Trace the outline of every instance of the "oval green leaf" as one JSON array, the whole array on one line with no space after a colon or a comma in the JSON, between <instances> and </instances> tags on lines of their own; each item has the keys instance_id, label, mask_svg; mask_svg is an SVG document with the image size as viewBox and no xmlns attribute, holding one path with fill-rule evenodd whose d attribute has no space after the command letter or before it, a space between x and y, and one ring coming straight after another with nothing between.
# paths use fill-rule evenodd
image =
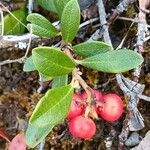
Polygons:
<instances>
[{"instance_id":1,"label":"oval green leaf","mask_svg":"<svg viewBox=\"0 0 150 150\"><path fill-rule=\"evenodd\" d=\"M4 34L14 35L19 34L20 34L24 33L26 28L24 27L26 26L24 26L15 19L12 15L9 14L5 16L4 21ZM11 13L19 20L24 24L26 24L26 19L27 11L24 9L21 9L17 10Z\"/></svg>"},{"instance_id":2,"label":"oval green leaf","mask_svg":"<svg viewBox=\"0 0 150 150\"><path fill-rule=\"evenodd\" d=\"M71 42L74 38L76 35L78 31L80 23L80 8L77 0L70 0L66 5L63 11L61 18L61 28L63 40L66 42Z\"/></svg>"},{"instance_id":3,"label":"oval green leaf","mask_svg":"<svg viewBox=\"0 0 150 150\"><path fill-rule=\"evenodd\" d=\"M68 84L68 75L64 75L62 76L58 76L53 79L52 84L52 88L55 88L63 86Z\"/></svg>"},{"instance_id":4,"label":"oval green leaf","mask_svg":"<svg viewBox=\"0 0 150 150\"><path fill-rule=\"evenodd\" d=\"M44 75L53 77L55 76L59 76L67 74L71 72L75 67L75 63L64 53L59 49L58 48L50 47L39 47L34 49L33 48L32 54L32 58L37 70Z\"/></svg>"},{"instance_id":5,"label":"oval green leaf","mask_svg":"<svg viewBox=\"0 0 150 150\"><path fill-rule=\"evenodd\" d=\"M84 57L88 57L103 53L113 50L113 48L109 45L103 42L95 41L90 41L88 42L89 41L73 46L73 51L74 51L79 55Z\"/></svg>"},{"instance_id":6,"label":"oval green leaf","mask_svg":"<svg viewBox=\"0 0 150 150\"><path fill-rule=\"evenodd\" d=\"M31 13L33 14L29 14L27 17L27 21L31 22L32 23L27 25L29 26L27 26L30 32L31 24L32 26L32 33L36 35L44 37L48 37L48 38L57 36L59 32L57 30L52 24L52 23L47 20L46 18L41 15L36 13Z\"/></svg>"},{"instance_id":7,"label":"oval green leaf","mask_svg":"<svg viewBox=\"0 0 150 150\"><path fill-rule=\"evenodd\" d=\"M54 0L54 4L58 14L61 19L61 17L62 13L64 8L66 5L70 0Z\"/></svg>"},{"instance_id":8,"label":"oval green leaf","mask_svg":"<svg viewBox=\"0 0 150 150\"><path fill-rule=\"evenodd\" d=\"M93 56L85 59L80 62L79 63L84 66L90 68L100 71L110 73L118 73L125 72L132 69L137 67L139 65L144 61L143 57L139 55L139 54L135 52L130 50L123 49L121 50L117 50L104 53Z\"/></svg>"},{"instance_id":9,"label":"oval green leaf","mask_svg":"<svg viewBox=\"0 0 150 150\"><path fill-rule=\"evenodd\" d=\"M23 71L28 72L36 70L36 68L33 62L32 57L33 56L31 56L27 58L23 67Z\"/></svg>"},{"instance_id":10,"label":"oval green leaf","mask_svg":"<svg viewBox=\"0 0 150 150\"><path fill-rule=\"evenodd\" d=\"M56 12L57 14L57 11L55 7L54 2L56 0L37 0L37 2L40 6L49 11Z\"/></svg>"},{"instance_id":11,"label":"oval green leaf","mask_svg":"<svg viewBox=\"0 0 150 150\"><path fill-rule=\"evenodd\" d=\"M39 81L45 82L43 81L49 81L53 79L53 77L43 75L43 74L39 72Z\"/></svg>"},{"instance_id":12,"label":"oval green leaf","mask_svg":"<svg viewBox=\"0 0 150 150\"><path fill-rule=\"evenodd\" d=\"M68 112L70 105L72 99L73 89L70 84L62 87L53 89L48 91L46 94L38 103L29 121L29 125L26 132L26 139L27 145L33 148L34 147L38 144L45 138L55 125L61 122L66 116Z\"/></svg>"}]
</instances>

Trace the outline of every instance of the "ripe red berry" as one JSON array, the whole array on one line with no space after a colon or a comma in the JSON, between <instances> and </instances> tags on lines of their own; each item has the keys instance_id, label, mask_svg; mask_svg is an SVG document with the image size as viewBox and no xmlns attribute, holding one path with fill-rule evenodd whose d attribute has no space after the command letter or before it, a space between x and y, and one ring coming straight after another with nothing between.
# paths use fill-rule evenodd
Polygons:
<instances>
[{"instance_id":1,"label":"ripe red berry","mask_svg":"<svg viewBox=\"0 0 150 150\"><path fill-rule=\"evenodd\" d=\"M95 95L95 110L96 112L102 108L103 106L102 99L103 101L103 96L101 92L102 91L97 90L93 90L93 91ZM82 98L85 99L87 99L87 93L85 92L82 93Z\"/></svg>"},{"instance_id":2,"label":"ripe red berry","mask_svg":"<svg viewBox=\"0 0 150 150\"><path fill-rule=\"evenodd\" d=\"M95 95L96 100L102 100L103 98L103 97L102 93L98 90L93 90L93 91ZM82 93L82 98L85 99L87 99L87 93L85 92Z\"/></svg>"},{"instance_id":3,"label":"ripe red berry","mask_svg":"<svg viewBox=\"0 0 150 150\"><path fill-rule=\"evenodd\" d=\"M82 99L81 95L76 93L74 93L71 104L69 112L67 116L67 120L68 118L69 120L77 116L79 116L83 114L84 110L84 105L81 103Z\"/></svg>"},{"instance_id":4,"label":"ripe red berry","mask_svg":"<svg viewBox=\"0 0 150 150\"><path fill-rule=\"evenodd\" d=\"M111 94L104 95L103 98L103 103L104 101L103 108L99 111L97 111L100 116L107 121L113 122L114 121L118 120L122 114L123 112L123 103L121 99L118 95L110 93Z\"/></svg>"},{"instance_id":5,"label":"ripe red berry","mask_svg":"<svg viewBox=\"0 0 150 150\"><path fill-rule=\"evenodd\" d=\"M70 121L69 126L69 130L70 132L73 136L78 138L89 139L93 137L96 131L96 126L93 120L89 118L81 117L83 116L79 116L74 118Z\"/></svg>"}]
</instances>

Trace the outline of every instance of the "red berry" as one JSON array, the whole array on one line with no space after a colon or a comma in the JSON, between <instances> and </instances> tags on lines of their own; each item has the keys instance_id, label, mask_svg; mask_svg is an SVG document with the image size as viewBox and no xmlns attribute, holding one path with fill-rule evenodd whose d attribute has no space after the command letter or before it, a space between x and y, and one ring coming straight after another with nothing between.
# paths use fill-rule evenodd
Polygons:
<instances>
[{"instance_id":1,"label":"red berry","mask_svg":"<svg viewBox=\"0 0 150 150\"><path fill-rule=\"evenodd\" d=\"M121 99L118 95L110 93L111 94L104 95L103 98L103 103L104 101L103 108L99 111L98 112L98 113L101 117L107 121L113 122L114 121L118 120L122 114L123 112L123 103Z\"/></svg>"},{"instance_id":2,"label":"red berry","mask_svg":"<svg viewBox=\"0 0 150 150\"><path fill-rule=\"evenodd\" d=\"M102 93L98 90L93 90L93 91L95 95L96 100L102 100L103 98L103 97ZM87 99L87 93L85 92L82 93L82 98L85 99Z\"/></svg>"},{"instance_id":3,"label":"red berry","mask_svg":"<svg viewBox=\"0 0 150 150\"><path fill-rule=\"evenodd\" d=\"M79 116L83 114L84 110L84 105L80 103L82 100L82 98L80 94L74 93L71 104L69 112L67 116L67 120L68 118L69 120L77 116Z\"/></svg>"},{"instance_id":4,"label":"red berry","mask_svg":"<svg viewBox=\"0 0 150 150\"><path fill-rule=\"evenodd\" d=\"M96 126L93 120L89 118L81 117L83 116L79 116L74 118L70 121L69 126L69 130L70 132L73 136L78 138L89 139L93 137L96 131Z\"/></svg>"},{"instance_id":5,"label":"red berry","mask_svg":"<svg viewBox=\"0 0 150 150\"><path fill-rule=\"evenodd\" d=\"M100 110L103 106L103 102L102 104L103 97L102 93L98 90L93 90L93 91L95 95L95 110L97 113L98 109ZM82 98L85 99L87 99L87 93L85 92L82 93Z\"/></svg>"}]
</instances>

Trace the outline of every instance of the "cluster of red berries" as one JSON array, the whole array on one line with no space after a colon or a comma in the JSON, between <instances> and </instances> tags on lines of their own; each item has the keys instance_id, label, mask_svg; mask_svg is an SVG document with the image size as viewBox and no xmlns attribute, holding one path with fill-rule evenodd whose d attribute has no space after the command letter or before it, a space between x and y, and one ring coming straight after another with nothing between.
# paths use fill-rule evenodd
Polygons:
<instances>
[{"instance_id":1,"label":"cluster of red berries","mask_svg":"<svg viewBox=\"0 0 150 150\"><path fill-rule=\"evenodd\" d=\"M94 122L91 118L84 117L85 110L87 105L86 102L87 96L86 92L82 92L84 93L74 93L71 105L70 110L67 116L67 119L70 121L69 126L69 130L73 136L78 138L89 139L93 137L96 131L96 126ZM98 90L94 90L95 98L93 103L95 111L98 115L100 117L107 121L111 122L115 121L119 119L123 112L123 103L120 97L116 94L112 93L104 95Z\"/></svg>"}]
</instances>

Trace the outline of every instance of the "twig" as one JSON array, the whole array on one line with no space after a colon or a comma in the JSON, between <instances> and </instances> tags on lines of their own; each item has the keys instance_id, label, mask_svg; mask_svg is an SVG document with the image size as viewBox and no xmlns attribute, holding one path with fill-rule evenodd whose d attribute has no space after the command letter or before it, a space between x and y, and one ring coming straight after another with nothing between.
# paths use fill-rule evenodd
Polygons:
<instances>
[{"instance_id":1,"label":"twig","mask_svg":"<svg viewBox=\"0 0 150 150\"><path fill-rule=\"evenodd\" d=\"M124 123L123 129L121 135L119 136L120 142L119 140L120 144L118 148L119 150L123 150L124 146L124 142L127 138L129 133L129 130L135 130L143 128L144 124L143 123L143 119L137 108L138 99L138 95L140 91L135 83L131 89L131 85L129 83L129 87L127 88L125 83L122 82L123 76L121 78L121 74L117 74L116 77L117 80L120 87L127 96L128 94L129 106L128 104L128 109L129 115L127 115L125 120ZM102 0L99 0L98 2L100 11L99 12L101 24L106 24L106 14L101 12L104 11L105 11ZM106 31L102 33L108 38L104 38L104 41L107 43L111 44L111 41L109 37L108 39L109 34L107 25L106 25L103 27L107 30L103 30ZM131 92L132 88L135 90L137 89L137 93ZM125 78L123 79L127 82L129 81ZM121 81L120 83L119 81L119 76ZM133 83L132 80L130 83ZM108 144L110 144L110 140L109 142ZM141 92L143 92L142 90ZM107 145L107 143L105 144ZM131 117L132 116L134 117ZM138 124L135 124L136 123ZM110 145L109 146L110 148Z\"/></svg>"},{"instance_id":2,"label":"twig","mask_svg":"<svg viewBox=\"0 0 150 150\"><path fill-rule=\"evenodd\" d=\"M1 21L1 27L0 32L1 30L1 36L5 35L4 34L4 17L2 9L0 7L0 11Z\"/></svg>"},{"instance_id":3,"label":"twig","mask_svg":"<svg viewBox=\"0 0 150 150\"><path fill-rule=\"evenodd\" d=\"M81 73L76 67L72 72L73 80L78 80L80 84L87 93L87 94L91 96L88 96L91 98L92 97L91 92L93 95L93 91L92 88L89 87L86 82L82 79L81 74ZM70 51L71 50L71 46L69 45L65 45L63 48L64 52L74 61L76 62L76 61L73 57ZM92 102L90 101L89 101L90 103Z\"/></svg>"},{"instance_id":4,"label":"twig","mask_svg":"<svg viewBox=\"0 0 150 150\"><path fill-rule=\"evenodd\" d=\"M30 36L33 38L31 39L38 39L39 37L35 35L34 34L30 35L30 33L25 34L20 36L10 35L5 35L0 39L7 42L15 42L13 43L21 42L25 42L29 40Z\"/></svg>"},{"instance_id":5,"label":"twig","mask_svg":"<svg viewBox=\"0 0 150 150\"><path fill-rule=\"evenodd\" d=\"M90 19L86 21L81 24L80 24L79 28L81 28L90 24L99 20L98 18L92 18L94 19Z\"/></svg>"},{"instance_id":6,"label":"twig","mask_svg":"<svg viewBox=\"0 0 150 150\"><path fill-rule=\"evenodd\" d=\"M91 87L89 87L85 81L84 81L80 75L78 70L76 69L74 69L72 73L73 79L74 80L80 81L79 82L80 84L85 91L86 91L87 95L87 102L86 100L87 106L85 112L85 117L91 116L92 117L97 119L98 117L96 111L95 113L95 108L94 110L92 103L93 105L93 101L95 97L95 96Z\"/></svg>"},{"instance_id":7,"label":"twig","mask_svg":"<svg viewBox=\"0 0 150 150\"><path fill-rule=\"evenodd\" d=\"M121 20L130 21L135 23L139 23L144 24L148 27L146 28L150 28L150 24L149 26L146 22L145 24L145 20L144 22L139 20L139 19L136 18L134 19L126 17L118 17L117 19Z\"/></svg>"},{"instance_id":8,"label":"twig","mask_svg":"<svg viewBox=\"0 0 150 150\"><path fill-rule=\"evenodd\" d=\"M129 112L126 116L125 122L123 126L121 134L119 136L120 142L119 149L122 149L123 146L125 141L126 141L129 133L129 131L136 131L141 130L144 126L143 118L142 117L137 108L138 102L139 102L139 98L145 98L145 96L139 96L141 95L138 93L136 94L127 93L129 101L128 108L128 112ZM142 12L140 10L139 15L139 19L141 22L145 22L145 24L139 22L138 25L137 41L136 48L133 50L140 53L141 55L143 51L143 47L145 36L145 34L147 30L146 23L146 15ZM133 80L136 82L138 82L140 75L141 70L141 66L137 66L133 73ZM143 5L143 2L145 1L139 1L139 6ZM138 94L139 94L140 95L136 95ZM127 127L128 124L128 129ZM146 8L146 5L145 6Z\"/></svg>"},{"instance_id":9,"label":"twig","mask_svg":"<svg viewBox=\"0 0 150 150\"><path fill-rule=\"evenodd\" d=\"M116 49L116 50L121 48L123 45L125 41L125 39L126 39L131 28L134 24L134 22L132 22L127 32L119 45Z\"/></svg>"},{"instance_id":10,"label":"twig","mask_svg":"<svg viewBox=\"0 0 150 150\"><path fill-rule=\"evenodd\" d=\"M18 62L19 63L23 63L24 61L24 55L23 57L13 60L8 60L10 59L0 62L0 66L13 63Z\"/></svg>"},{"instance_id":11,"label":"twig","mask_svg":"<svg viewBox=\"0 0 150 150\"><path fill-rule=\"evenodd\" d=\"M93 100L95 99L95 95L91 87L88 86L86 82L85 82L81 76L82 73L78 70L80 69L75 68L72 72L72 85L74 88L74 82L75 84L77 80L85 91L86 91L87 95L87 101L86 99L87 106L85 112L85 117L91 116L92 117L97 119L98 117L94 107L92 104L93 104ZM71 45L66 45L62 47L62 48L67 55L75 62L77 61L73 58L73 57L71 53L72 50Z\"/></svg>"},{"instance_id":12,"label":"twig","mask_svg":"<svg viewBox=\"0 0 150 150\"><path fill-rule=\"evenodd\" d=\"M30 35L28 45L26 52L24 56L26 58L29 52L32 40L32 25L31 23L30 31Z\"/></svg>"},{"instance_id":13,"label":"twig","mask_svg":"<svg viewBox=\"0 0 150 150\"><path fill-rule=\"evenodd\" d=\"M129 5L135 2L137 0L122 0L113 12L108 21L108 24L110 24L114 22L117 18L123 11L127 10L128 6Z\"/></svg>"},{"instance_id":14,"label":"twig","mask_svg":"<svg viewBox=\"0 0 150 150\"><path fill-rule=\"evenodd\" d=\"M102 35L100 31L100 29L96 30L93 34L88 40L89 41L93 41L94 40L95 41L102 37Z\"/></svg>"},{"instance_id":15,"label":"twig","mask_svg":"<svg viewBox=\"0 0 150 150\"><path fill-rule=\"evenodd\" d=\"M29 52L31 44L32 38L31 34L32 36L32 25L30 31L30 36L27 49L26 50L25 55L23 57L13 60L7 60L0 62L0 66L12 63L16 62L21 63L23 63L27 56Z\"/></svg>"},{"instance_id":16,"label":"twig","mask_svg":"<svg viewBox=\"0 0 150 150\"><path fill-rule=\"evenodd\" d=\"M103 35L104 41L112 46L112 43L109 35L107 22L106 19L106 14L104 10L105 10L104 5L102 0L98 0L98 6L99 16L102 28L103 32Z\"/></svg>"},{"instance_id":17,"label":"twig","mask_svg":"<svg viewBox=\"0 0 150 150\"><path fill-rule=\"evenodd\" d=\"M38 150L44 150L45 142L45 138L37 147Z\"/></svg>"},{"instance_id":18,"label":"twig","mask_svg":"<svg viewBox=\"0 0 150 150\"><path fill-rule=\"evenodd\" d=\"M144 42L146 42L146 41L150 40L150 36L146 36L148 37L145 37Z\"/></svg>"},{"instance_id":19,"label":"twig","mask_svg":"<svg viewBox=\"0 0 150 150\"><path fill-rule=\"evenodd\" d=\"M94 40L95 41L101 38L102 38L102 30L98 29L92 34L92 35L89 39L88 41L90 41ZM126 17L118 17L117 19L121 20L130 21L134 23L139 23L144 24L148 27L146 28L150 28L150 25L149 25L144 22L139 21L141 20L137 21L139 20L135 18L135 19L130 18ZM144 39L144 42L149 40L150 38L150 36L148 36L148 37ZM98 25L100 24L96 25L93 27L97 27L101 25Z\"/></svg>"},{"instance_id":20,"label":"twig","mask_svg":"<svg viewBox=\"0 0 150 150\"><path fill-rule=\"evenodd\" d=\"M90 95L91 95L91 93L93 93L92 87L91 89L87 84L81 77L79 74L80 74L78 69L74 69L72 73L73 77L77 80L78 80L80 84L89 96ZM90 99L88 102L91 103ZM90 90L90 93L89 92ZM91 96L90 96L90 97L91 97Z\"/></svg>"},{"instance_id":21,"label":"twig","mask_svg":"<svg viewBox=\"0 0 150 150\"><path fill-rule=\"evenodd\" d=\"M33 9L33 6L34 0L28 0L28 14L32 13Z\"/></svg>"},{"instance_id":22,"label":"twig","mask_svg":"<svg viewBox=\"0 0 150 150\"><path fill-rule=\"evenodd\" d=\"M29 39L30 37L30 33L26 34L25 34L21 36L12 36L10 35L1 37L0 40L0 50L10 51L13 50L26 50L26 49L28 46ZM35 47L39 45L39 43L42 45L46 45L50 43L51 44L53 43L54 39L50 39L52 40L45 38L41 38L37 36L33 35L31 36L32 40L31 47Z\"/></svg>"}]
</instances>

